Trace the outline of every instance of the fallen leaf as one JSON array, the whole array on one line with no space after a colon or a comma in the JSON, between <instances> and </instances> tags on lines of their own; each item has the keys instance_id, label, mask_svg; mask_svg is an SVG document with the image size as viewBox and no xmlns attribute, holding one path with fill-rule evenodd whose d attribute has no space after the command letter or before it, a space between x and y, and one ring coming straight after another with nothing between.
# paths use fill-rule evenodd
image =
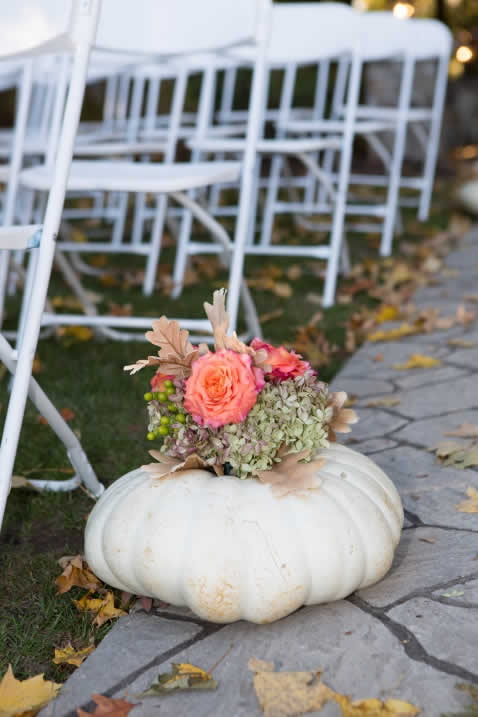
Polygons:
<instances>
[{"instance_id":1,"label":"fallen leaf","mask_svg":"<svg viewBox=\"0 0 478 717\"><path fill-rule=\"evenodd\" d=\"M96 613L92 624L99 626L110 620L118 618L127 614L126 612L114 606L114 594L108 590L104 598L90 598L91 592L84 595L81 599L72 601L79 611Z\"/></svg>"},{"instance_id":2,"label":"fallen leaf","mask_svg":"<svg viewBox=\"0 0 478 717\"><path fill-rule=\"evenodd\" d=\"M89 568L86 562L80 554L76 556L67 556L65 561L60 564L64 569L61 575L55 581L58 589L58 593L61 594L68 592L74 586L80 587L89 590L97 590L102 587L102 583Z\"/></svg>"},{"instance_id":3,"label":"fallen leaf","mask_svg":"<svg viewBox=\"0 0 478 717\"><path fill-rule=\"evenodd\" d=\"M396 306L384 304L380 308L375 316L375 322L379 324L383 323L387 321L393 320L397 318L399 314L399 310Z\"/></svg>"},{"instance_id":4,"label":"fallen leaf","mask_svg":"<svg viewBox=\"0 0 478 717\"><path fill-rule=\"evenodd\" d=\"M423 537L418 539L422 542L423 542L431 544L435 544L436 543L436 539L432 538Z\"/></svg>"},{"instance_id":5,"label":"fallen leaf","mask_svg":"<svg viewBox=\"0 0 478 717\"><path fill-rule=\"evenodd\" d=\"M55 664L68 664L79 667L86 658L95 650L95 646L91 645L77 650L70 643L63 648L55 648L53 662Z\"/></svg>"},{"instance_id":6,"label":"fallen leaf","mask_svg":"<svg viewBox=\"0 0 478 717\"><path fill-rule=\"evenodd\" d=\"M284 314L284 310L279 308L279 309L274 310L262 314L258 317L261 324L268 322L274 319L279 318Z\"/></svg>"},{"instance_id":7,"label":"fallen leaf","mask_svg":"<svg viewBox=\"0 0 478 717\"><path fill-rule=\"evenodd\" d=\"M399 327L388 330L383 330L377 331L368 335L367 339L372 342L385 341L394 341L401 338L419 333L419 329L415 326L411 325L408 323L404 323Z\"/></svg>"},{"instance_id":8,"label":"fallen leaf","mask_svg":"<svg viewBox=\"0 0 478 717\"><path fill-rule=\"evenodd\" d=\"M35 357L32 366L32 372L35 376L36 375L42 372L44 368L44 364L36 355Z\"/></svg>"},{"instance_id":9,"label":"fallen leaf","mask_svg":"<svg viewBox=\"0 0 478 717\"><path fill-rule=\"evenodd\" d=\"M133 311L133 307L131 303L124 304L120 304L112 302L109 302L109 313L114 316L123 316L128 317L132 315Z\"/></svg>"},{"instance_id":10,"label":"fallen leaf","mask_svg":"<svg viewBox=\"0 0 478 717\"><path fill-rule=\"evenodd\" d=\"M69 408L64 408L60 409L60 414L64 420L68 422L68 421L72 420L75 416L76 415L74 411L73 411Z\"/></svg>"},{"instance_id":11,"label":"fallen leaf","mask_svg":"<svg viewBox=\"0 0 478 717\"><path fill-rule=\"evenodd\" d=\"M167 673L160 673L147 690L136 697L156 696L168 694L175 690L185 690L200 689L213 690L217 689L218 683L212 677L210 673L196 666L186 663L173 663L171 672Z\"/></svg>"},{"instance_id":12,"label":"fallen leaf","mask_svg":"<svg viewBox=\"0 0 478 717\"><path fill-rule=\"evenodd\" d=\"M15 678L10 664L0 683L0 717L30 717L55 698L62 685L49 681L45 680L43 674L40 674L22 681Z\"/></svg>"},{"instance_id":13,"label":"fallen leaf","mask_svg":"<svg viewBox=\"0 0 478 717\"><path fill-rule=\"evenodd\" d=\"M335 692L334 698L341 707L343 717L389 717L393 716L398 717L413 717L419 713L420 709L409 703L398 699L390 699L384 702L374 698L352 701L346 696Z\"/></svg>"},{"instance_id":14,"label":"fallen leaf","mask_svg":"<svg viewBox=\"0 0 478 717\"><path fill-rule=\"evenodd\" d=\"M75 296L54 296L51 300L52 306L56 309L66 309L74 311L82 311L84 307L83 303Z\"/></svg>"},{"instance_id":15,"label":"fallen leaf","mask_svg":"<svg viewBox=\"0 0 478 717\"><path fill-rule=\"evenodd\" d=\"M78 717L90 717L90 715L94 715L98 717L126 717L135 705L123 699L119 699L109 698L99 694L92 694L91 698L97 705L94 712L90 713L80 709L76 710Z\"/></svg>"},{"instance_id":16,"label":"fallen leaf","mask_svg":"<svg viewBox=\"0 0 478 717\"><path fill-rule=\"evenodd\" d=\"M285 672L276 672L270 669L272 664L252 658L248 664L250 670L254 673L253 682L257 698L264 713L265 717L291 717L321 710L324 705L334 697L334 692L325 684L319 681L321 671Z\"/></svg>"},{"instance_id":17,"label":"fallen leaf","mask_svg":"<svg viewBox=\"0 0 478 717\"><path fill-rule=\"evenodd\" d=\"M292 264L287 270L286 275L287 273L287 278L292 281L301 278L303 271L302 273L302 268L301 266L297 264Z\"/></svg>"},{"instance_id":18,"label":"fallen leaf","mask_svg":"<svg viewBox=\"0 0 478 717\"><path fill-rule=\"evenodd\" d=\"M371 407L387 407L394 406L400 404L401 399L397 397L391 396L386 396L382 397L378 397L374 399L370 399L364 406Z\"/></svg>"},{"instance_id":19,"label":"fallen leaf","mask_svg":"<svg viewBox=\"0 0 478 717\"><path fill-rule=\"evenodd\" d=\"M396 370L407 370L417 368L421 368L426 369L436 367L441 365L441 361L432 357L419 354L412 354L407 361L403 364L393 364L392 367Z\"/></svg>"},{"instance_id":20,"label":"fallen leaf","mask_svg":"<svg viewBox=\"0 0 478 717\"><path fill-rule=\"evenodd\" d=\"M457 511L461 512L470 513L478 513L478 490L473 487L474 486L469 486L466 491L468 499L463 501L456 506Z\"/></svg>"},{"instance_id":21,"label":"fallen leaf","mask_svg":"<svg viewBox=\"0 0 478 717\"><path fill-rule=\"evenodd\" d=\"M20 488L29 488L35 490L40 490L26 478L22 476L17 475L13 475L11 479L10 487L13 489Z\"/></svg>"},{"instance_id":22,"label":"fallen leaf","mask_svg":"<svg viewBox=\"0 0 478 717\"><path fill-rule=\"evenodd\" d=\"M281 298L289 298L293 295L293 290L291 285L285 282L274 282L273 293L277 296Z\"/></svg>"},{"instance_id":23,"label":"fallen leaf","mask_svg":"<svg viewBox=\"0 0 478 717\"><path fill-rule=\"evenodd\" d=\"M57 329L57 333L60 337L74 340L84 342L92 340L94 334L91 328L84 326L68 326L66 327L60 327Z\"/></svg>"},{"instance_id":24,"label":"fallen leaf","mask_svg":"<svg viewBox=\"0 0 478 717\"><path fill-rule=\"evenodd\" d=\"M464 591L454 589L450 591L445 593L440 594L442 597L451 598L460 597L464 595Z\"/></svg>"},{"instance_id":25,"label":"fallen leaf","mask_svg":"<svg viewBox=\"0 0 478 717\"><path fill-rule=\"evenodd\" d=\"M305 300L306 302L321 306L322 304L322 295L317 293L311 292L310 292L306 295Z\"/></svg>"},{"instance_id":26,"label":"fallen leaf","mask_svg":"<svg viewBox=\"0 0 478 717\"><path fill-rule=\"evenodd\" d=\"M450 339L447 343L452 346L463 348L472 348L476 346L478 344L475 342L458 338L454 338L456 339Z\"/></svg>"},{"instance_id":27,"label":"fallen leaf","mask_svg":"<svg viewBox=\"0 0 478 717\"><path fill-rule=\"evenodd\" d=\"M445 440L440 442L431 448L432 452L433 450L439 458L445 458L453 454L454 452L463 450L463 444L458 443L454 441Z\"/></svg>"},{"instance_id":28,"label":"fallen leaf","mask_svg":"<svg viewBox=\"0 0 478 717\"><path fill-rule=\"evenodd\" d=\"M444 435L449 436L453 436L467 438L478 438L478 424L473 424L465 422L455 429L451 431L445 432Z\"/></svg>"},{"instance_id":29,"label":"fallen leaf","mask_svg":"<svg viewBox=\"0 0 478 717\"><path fill-rule=\"evenodd\" d=\"M478 303L478 293L474 293L472 294L466 294L464 297L465 301L476 303Z\"/></svg>"}]
</instances>

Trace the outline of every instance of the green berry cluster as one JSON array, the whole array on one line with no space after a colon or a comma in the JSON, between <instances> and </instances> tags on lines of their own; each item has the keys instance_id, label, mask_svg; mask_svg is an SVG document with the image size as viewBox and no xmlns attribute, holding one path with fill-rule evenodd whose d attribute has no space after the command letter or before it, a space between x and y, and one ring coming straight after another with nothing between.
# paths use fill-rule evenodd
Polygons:
<instances>
[{"instance_id":1,"label":"green berry cluster","mask_svg":"<svg viewBox=\"0 0 478 717\"><path fill-rule=\"evenodd\" d=\"M161 416L160 421L160 425L153 431L148 432L147 437L148 440L153 440L156 438L163 438L171 433L172 429L171 422L185 423L186 418L184 413L180 412L177 405L168 399L171 395L175 394L176 390L172 381L168 379L164 383L164 391L158 392L148 392L144 394L145 401L149 402L155 400L162 404L167 413Z\"/></svg>"}]
</instances>

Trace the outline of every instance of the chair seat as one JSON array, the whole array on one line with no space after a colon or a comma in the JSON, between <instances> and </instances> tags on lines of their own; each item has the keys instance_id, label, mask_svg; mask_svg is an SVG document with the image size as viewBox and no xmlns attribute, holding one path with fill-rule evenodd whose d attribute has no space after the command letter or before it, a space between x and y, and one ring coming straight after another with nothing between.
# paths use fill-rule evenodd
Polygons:
<instances>
[{"instance_id":1,"label":"chair seat","mask_svg":"<svg viewBox=\"0 0 478 717\"><path fill-rule=\"evenodd\" d=\"M240 178L241 162L212 162L163 164L105 161L95 161L73 161L67 186L68 191L116 191L162 193L185 191L218 183L236 181ZM43 164L20 172L20 183L28 188L46 191L51 187L53 171Z\"/></svg>"},{"instance_id":2,"label":"chair seat","mask_svg":"<svg viewBox=\"0 0 478 717\"><path fill-rule=\"evenodd\" d=\"M345 122L341 120L323 120L293 119L277 124L283 129L295 133L326 132L343 132L345 127ZM386 119L357 119L354 124L354 132L358 134L368 134L395 129L397 122L395 114L394 118L390 117Z\"/></svg>"},{"instance_id":3,"label":"chair seat","mask_svg":"<svg viewBox=\"0 0 478 717\"><path fill-rule=\"evenodd\" d=\"M341 145L341 138L334 136L320 138L306 138L268 139L260 140L257 144L257 149L260 153L269 154L301 154L329 148L340 149ZM194 149L198 149L205 152L224 152L239 153L244 151L246 146L246 140L242 138L237 138L213 136L215 137L193 138L188 142L188 146Z\"/></svg>"}]
</instances>

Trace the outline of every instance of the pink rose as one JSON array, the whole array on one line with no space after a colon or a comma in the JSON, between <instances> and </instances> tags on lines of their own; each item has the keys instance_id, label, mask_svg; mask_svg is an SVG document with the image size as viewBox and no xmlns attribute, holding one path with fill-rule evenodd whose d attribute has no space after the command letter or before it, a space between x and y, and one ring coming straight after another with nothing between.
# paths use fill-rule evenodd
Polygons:
<instances>
[{"instance_id":1,"label":"pink rose","mask_svg":"<svg viewBox=\"0 0 478 717\"><path fill-rule=\"evenodd\" d=\"M172 380L176 377L173 375L163 374L158 368L158 370L153 377L150 382L152 390L156 392L165 392L165 387L164 382L167 380Z\"/></svg>"},{"instance_id":2,"label":"pink rose","mask_svg":"<svg viewBox=\"0 0 478 717\"><path fill-rule=\"evenodd\" d=\"M263 348L267 353L267 362L271 367L271 371L266 374L267 377L281 381L301 375L311 368L310 363L302 359L302 356L292 351L287 351L283 346L275 347L257 338L251 342L251 347L257 351Z\"/></svg>"},{"instance_id":3,"label":"pink rose","mask_svg":"<svg viewBox=\"0 0 478 717\"><path fill-rule=\"evenodd\" d=\"M192 363L192 373L186 382L184 405L186 409L197 423L215 428L232 423L238 423L244 420L256 401L258 393L264 385L263 371L253 367L250 356L225 349L212 353L207 353Z\"/></svg>"}]
</instances>

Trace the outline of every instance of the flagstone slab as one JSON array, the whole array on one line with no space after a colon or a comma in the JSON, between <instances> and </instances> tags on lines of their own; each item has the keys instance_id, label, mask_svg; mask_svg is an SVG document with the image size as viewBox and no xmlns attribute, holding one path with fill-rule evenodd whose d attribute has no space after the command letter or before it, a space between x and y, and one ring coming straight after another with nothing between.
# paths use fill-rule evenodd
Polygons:
<instances>
[{"instance_id":1,"label":"flagstone slab","mask_svg":"<svg viewBox=\"0 0 478 717\"><path fill-rule=\"evenodd\" d=\"M397 442L390 439L382 438L371 438L371 439L356 443L350 440L349 440L348 444L352 449L364 454L368 455L383 451L397 446Z\"/></svg>"},{"instance_id":2,"label":"flagstone slab","mask_svg":"<svg viewBox=\"0 0 478 717\"><path fill-rule=\"evenodd\" d=\"M477 346L470 348L466 348L454 351L447 359L454 364L462 366L469 367L476 370L478 367L478 341Z\"/></svg>"},{"instance_id":3,"label":"flagstone slab","mask_svg":"<svg viewBox=\"0 0 478 717\"><path fill-rule=\"evenodd\" d=\"M478 577L478 563L476 559L478 544L478 537L476 533L432 527L417 527L403 531L401 541L396 552L392 569L381 583L357 592L359 597L371 605L379 607L385 606L412 595L417 591L434 590L440 585L454 581L458 582L465 576Z\"/></svg>"},{"instance_id":4,"label":"flagstone slab","mask_svg":"<svg viewBox=\"0 0 478 717\"><path fill-rule=\"evenodd\" d=\"M429 654L441 659L458 665L469 671L476 673L476 680L478 683L478 622L476 618L476 612L466 607L458 607L454 605L447 605L425 598L416 598L391 610L388 614L392 619L407 627Z\"/></svg>"},{"instance_id":5,"label":"flagstone slab","mask_svg":"<svg viewBox=\"0 0 478 717\"><path fill-rule=\"evenodd\" d=\"M179 692L164 698L150 698L130 714L134 717L193 715L199 717L258 717L262 714L253 687L253 676L246 665L251 657L274 662L277 670L323 670L322 680L333 689L356 699L370 697L388 698L394 697L410 701L421 708L423 717L437 717L443 709L463 709L468 697L455 689L456 675L439 672L425 662L409 659L405 644L377 619L345 600L333 604L304 609L274 624L258 626L241 622L225 627L201 642L193 645L175 655L174 662L188 662L207 669L219 662L212 673L219 684L216 692ZM147 688L160 670L156 666L137 678L130 686L130 693L137 693ZM341 714L329 708L314 714L326 715ZM169 671L170 662L166 661L160 671Z\"/></svg>"},{"instance_id":6,"label":"flagstone slab","mask_svg":"<svg viewBox=\"0 0 478 717\"><path fill-rule=\"evenodd\" d=\"M405 425L408 422L403 418L378 409L364 409L360 408L358 423L352 426L353 431L349 434L340 435L340 440L343 444L352 439L352 442L362 441L374 438L381 438L385 436L389 436L393 439L393 434ZM351 442L350 447L354 447Z\"/></svg>"},{"instance_id":7,"label":"flagstone slab","mask_svg":"<svg viewBox=\"0 0 478 717\"><path fill-rule=\"evenodd\" d=\"M460 583L455 585L451 588L439 590L433 593L433 597L442 601L450 602L451 600L455 604L472 605L476 608L478 608L478 579L464 583ZM478 562L478 550L476 558Z\"/></svg>"},{"instance_id":8,"label":"flagstone slab","mask_svg":"<svg viewBox=\"0 0 478 717\"><path fill-rule=\"evenodd\" d=\"M453 366L443 366L435 368L431 371L426 370L422 371L416 370L403 372L394 379L394 383L401 389L411 389L427 385L443 383L447 381L452 381L463 376L467 375L467 371ZM397 391L397 397L400 397L400 391Z\"/></svg>"},{"instance_id":9,"label":"flagstone slab","mask_svg":"<svg viewBox=\"0 0 478 717\"><path fill-rule=\"evenodd\" d=\"M470 484L478 488L478 473L472 470L459 470L452 467L444 467L435 455L409 446L399 446L393 449L378 453L372 459L391 477L399 492L405 509L417 516L419 520L428 525L438 525L472 530L476 531L476 546L478 552L478 514L458 512L456 506L466 498L466 489Z\"/></svg>"},{"instance_id":10,"label":"flagstone slab","mask_svg":"<svg viewBox=\"0 0 478 717\"><path fill-rule=\"evenodd\" d=\"M427 449L431 448L441 441L450 440L460 442L459 438L445 435L447 432L452 431L464 423L478 424L478 410L460 411L431 418L411 422L397 432L394 437L398 441L406 441L423 446ZM463 443L470 443L470 441L463 441Z\"/></svg>"},{"instance_id":11,"label":"flagstone slab","mask_svg":"<svg viewBox=\"0 0 478 717\"><path fill-rule=\"evenodd\" d=\"M110 690L120 683L129 684L132 675L146 669L151 663L155 663L159 656L172 650L197 637L201 632L202 628L194 623L164 619L151 614L139 612L120 619L95 650L80 667L73 672L62 689L57 699L41 711L41 717L64 717L76 714L75 708L88 703L92 693L108 694ZM120 691L125 692L125 686Z\"/></svg>"},{"instance_id":12,"label":"flagstone slab","mask_svg":"<svg viewBox=\"0 0 478 717\"><path fill-rule=\"evenodd\" d=\"M366 343L352 358L344 367L338 377L332 382L332 387L342 385L344 379L362 377L368 380L372 378L376 380L388 380L400 377L401 372L392 367L396 364L405 363L412 354L421 354L425 353L423 345L414 335L410 341ZM439 359L445 359L451 352L451 348L437 340L435 335L436 344L427 345L426 355ZM399 326L390 322L382 326L388 331L394 325ZM378 355L380 361L376 360ZM428 369L432 371L437 369Z\"/></svg>"},{"instance_id":13,"label":"flagstone slab","mask_svg":"<svg viewBox=\"0 0 478 717\"><path fill-rule=\"evenodd\" d=\"M346 391L350 396L363 397L374 396L378 394L385 394L394 392L396 390L392 383L382 380L358 378L344 378L344 379L336 382L332 382L331 386L332 390L339 390Z\"/></svg>"},{"instance_id":14,"label":"flagstone slab","mask_svg":"<svg viewBox=\"0 0 478 717\"><path fill-rule=\"evenodd\" d=\"M454 411L461 411L472 408L478 408L478 380L477 375L461 377L449 383L443 384L435 391L428 386L418 387L401 395L400 414L412 418L418 419L436 416ZM420 369L424 371L428 369Z\"/></svg>"}]
</instances>

